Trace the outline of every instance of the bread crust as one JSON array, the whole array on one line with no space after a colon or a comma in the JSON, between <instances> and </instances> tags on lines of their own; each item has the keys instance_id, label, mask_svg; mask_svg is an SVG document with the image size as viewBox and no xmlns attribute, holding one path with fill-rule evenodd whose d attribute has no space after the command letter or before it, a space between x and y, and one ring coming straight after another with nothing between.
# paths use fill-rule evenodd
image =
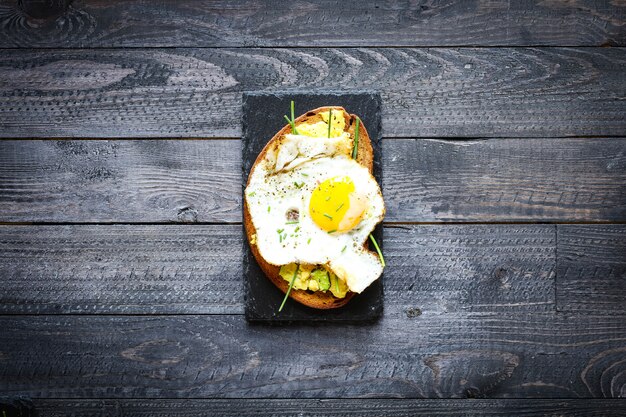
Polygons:
<instances>
[{"instance_id":1,"label":"bread crust","mask_svg":"<svg viewBox=\"0 0 626 417\"><path fill-rule=\"evenodd\" d=\"M285 294L290 284L279 275L280 267L268 263L261 255L256 244L251 244L251 237L256 233L247 204L244 197L243 212L243 220L247 239L253 255L261 269L272 283ZM317 309L332 309L342 307L354 297L355 293L349 291L344 298L336 298L330 291L324 292L319 291L315 292L304 290L293 289L288 296L298 302L309 307ZM346 130L353 138L357 115L347 113L343 107L335 106L325 106L309 111L295 119L295 123L314 123L322 120L320 113L333 109L333 111L342 111L346 122ZM373 150L370 138L364 125L359 123L359 139L356 162L367 168L372 175L373 171ZM259 154L251 170L251 173L258 163L264 159L272 144L286 134L291 133L291 127L288 123L270 140ZM364 248L369 251L368 243L365 241ZM246 184L246 188L250 180L250 175Z\"/></svg>"}]
</instances>

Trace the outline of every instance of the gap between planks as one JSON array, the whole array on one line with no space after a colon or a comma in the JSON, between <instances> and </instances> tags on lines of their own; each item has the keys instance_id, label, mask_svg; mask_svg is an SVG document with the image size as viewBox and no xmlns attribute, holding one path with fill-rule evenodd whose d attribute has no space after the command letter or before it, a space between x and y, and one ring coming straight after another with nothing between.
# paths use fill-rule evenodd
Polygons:
<instances>
[{"instance_id":1,"label":"gap between planks","mask_svg":"<svg viewBox=\"0 0 626 417\"><path fill-rule=\"evenodd\" d=\"M0 52L6 51L25 50L36 51L34 50L57 51L94 50L104 51L109 50L113 51L134 50L140 49L145 50L155 49L164 50L201 50L224 49L246 49L250 50L273 49L300 49L304 50L329 49L357 49L361 48L390 49L405 49L409 48L419 50L436 49L504 49L527 48L555 49L562 48L577 48L600 49L610 48L615 49L625 49L626 45L601 45L567 44L551 45L535 44L513 45L500 44L498 45L468 45L464 44L446 45L440 45L436 44L428 45L404 45L400 44L390 45L380 45L374 44L360 45L324 45L320 46L306 45L308 46L296 45L281 44L277 45L260 45L206 46L155 46L151 45L145 46L96 46L74 47L49 47L45 46L29 47L20 47L22 46L0 48Z\"/></svg>"},{"instance_id":2,"label":"gap between planks","mask_svg":"<svg viewBox=\"0 0 626 417\"><path fill-rule=\"evenodd\" d=\"M56 397L35 398L34 401L62 400L67 401L85 402L90 401L104 401L127 402L147 400L181 401L192 400L199 400L209 402L213 401L226 402L237 400L246 400L252 402L259 400L270 400L279 402L285 400L309 402L319 401L323 402L327 400L331 401L338 400L353 402L383 400L387 402L406 402L423 401L424 403L433 402L455 402L464 403L471 402L475 403L484 402L512 402L522 400L529 400L533 402L546 402L554 400L574 402L573 401L608 402L623 403L626 405L626 398L613 398L581 397L577 398L567 397L533 398L508 396L504 398L499 397L487 398L410 398L388 397L369 397L365 398L327 397L320 398L280 397L271 396L265 397L252 397L238 396L223 398L219 398L187 396L183 398L162 396L154 397L134 397L130 398L108 397L68 397L60 396Z\"/></svg>"},{"instance_id":3,"label":"gap between planks","mask_svg":"<svg viewBox=\"0 0 626 417\"><path fill-rule=\"evenodd\" d=\"M497 225L507 225L511 226L520 225L553 225L557 226L562 225L622 225L626 224L626 220L622 221L605 221L601 220L595 221L584 220L578 221L523 221L515 220L513 221L432 221L428 222L410 221L397 221L387 222L383 221L383 227L388 228L402 228L402 226L431 226ZM105 226L114 225L143 226L159 226L164 225L191 226L242 226L243 222L184 222L169 221L165 222L0 222L0 226L80 226L101 225Z\"/></svg>"},{"instance_id":4,"label":"gap between planks","mask_svg":"<svg viewBox=\"0 0 626 417\"><path fill-rule=\"evenodd\" d=\"M598 139L609 139L622 140L626 139L623 135L581 135L561 136L539 137L527 137L510 135L512 136L482 137L484 136L431 137L427 136L421 137L408 136L402 137L390 136L382 136L380 139L385 141L416 140L420 141L425 140L448 142L477 142L493 140L535 140L570 139L575 140ZM17 140L22 141L73 141L77 140L94 141L132 141L153 140L176 141L240 141L242 138L238 136L230 137L167 137L146 136L142 137L29 137L0 137L0 141L13 141Z\"/></svg>"}]
</instances>

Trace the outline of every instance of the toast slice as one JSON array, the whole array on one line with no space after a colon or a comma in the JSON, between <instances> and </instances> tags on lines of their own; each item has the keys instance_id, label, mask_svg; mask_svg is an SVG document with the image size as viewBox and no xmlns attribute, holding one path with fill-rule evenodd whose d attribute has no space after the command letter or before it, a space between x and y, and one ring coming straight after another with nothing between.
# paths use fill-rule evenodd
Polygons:
<instances>
[{"instance_id":1,"label":"toast slice","mask_svg":"<svg viewBox=\"0 0 626 417\"><path fill-rule=\"evenodd\" d=\"M247 241L250 245L251 251L261 269L272 283L285 294L288 290L290 284L279 275L280 267L268 263L261 255L256 244L251 243L256 232L245 198L244 197L243 218ZM349 291L344 298L337 298L329 291L315 291L292 289L289 296L301 304L317 309L331 309L341 307L348 303L356 293ZM331 106L326 106L309 111L295 119L296 126L301 123L315 123L323 120L320 114L331 109L335 112L341 111L346 121L345 131L350 133L350 137L354 137L357 116L346 112L343 107ZM356 162L368 169L372 174L374 157L371 141L364 125L360 122L357 156ZM264 159L268 151L276 141L282 139L284 135L291 133L291 127L288 123L269 141L257 157L251 171ZM369 250L367 240L364 245L365 249Z\"/></svg>"}]
</instances>

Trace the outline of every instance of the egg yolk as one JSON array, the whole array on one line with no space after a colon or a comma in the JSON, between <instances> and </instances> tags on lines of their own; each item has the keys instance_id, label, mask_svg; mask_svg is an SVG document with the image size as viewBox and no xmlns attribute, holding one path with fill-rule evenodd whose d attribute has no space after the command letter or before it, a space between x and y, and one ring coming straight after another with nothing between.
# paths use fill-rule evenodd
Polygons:
<instances>
[{"instance_id":1,"label":"egg yolk","mask_svg":"<svg viewBox=\"0 0 626 417\"><path fill-rule=\"evenodd\" d=\"M356 192L354 184L349 177L335 177L326 180L319 184L312 193L309 206L309 210L312 220L323 230L327 232L344 232L353 229L362 219L367 208L367 198Z\"/></svg>"}]
</instances>

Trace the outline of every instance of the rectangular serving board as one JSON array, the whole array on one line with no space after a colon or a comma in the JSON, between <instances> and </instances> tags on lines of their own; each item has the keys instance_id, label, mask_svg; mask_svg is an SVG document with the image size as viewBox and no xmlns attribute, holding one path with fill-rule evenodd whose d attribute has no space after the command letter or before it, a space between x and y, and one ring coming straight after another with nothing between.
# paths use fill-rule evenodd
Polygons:
<instances>
[{"instance_id":1,"label":"rectangular serving board","mask_svg":"<svg viewBox=\"0 0 626 417\"><path fill-rule=\"evenodd\" d=\"M296 116L321 106L343 106L349 113L358 115L365 126L370 137L374 151L374 176L381 185L381 99L379 93L369 92L352 92L344 94L335 92L317 92L313 93L299 92L278 92L274 93L243 93L243 137L242 144L243 194L250 170L260 152L267 143L285 124L284 115L289 115L291 99L295 102ZM337 309L325 310L312 309L289 299L279 314L278 310L285 294L274 286L261 270L251 252L247 239L244 238L243 261L245 308L245 316L248 321L277 323L292 322L341 322L354 323L375 321L383 312L383 280L382 276L368 287L363 293L357 295L345 306ZM383 240L383 229L380 223L373 233L382 250Z\"/></svg>"}]
</instances>

